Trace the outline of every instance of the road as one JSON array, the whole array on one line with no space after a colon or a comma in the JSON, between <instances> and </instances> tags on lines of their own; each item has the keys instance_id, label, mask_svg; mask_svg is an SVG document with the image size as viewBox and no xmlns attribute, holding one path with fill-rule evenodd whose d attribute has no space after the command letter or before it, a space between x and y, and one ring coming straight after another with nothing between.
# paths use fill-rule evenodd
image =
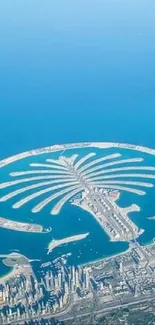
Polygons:
<instances>
[{"instance_id":1,"label":"road","mask_svg":"<svg viewBox=\"0 0 155 325\"><path fill-rule=\"evenodd\" d=\"M84 313L84 312L77 315L76 314L76 318L79 318L88 316L92 318L95 321L94 317L98 314L106 313L119 308L129 307L139 303L151 301L154 299L155 299L155 293L149 296L131 297L123 301L118 300L107 303L105 303L105 307L99 310L95 310L95 304L96 298L92 301L94 301L94 308L88 312L86 313ZM66 314L70 313L72 308L72 305L69 305L67 309L61 312L60 312L53 314L40 315L40 317L36 316L29 318L31 319L26 319L26 321L31 320L37 320L42 318L47 319L53 317L61 321L65 321L63 322L70 320L75 319L75 315L70 316L66 317L68 316ZM18 324L24 324L25 320L18 320ZM11 321L11 324L17 325L17 320L13 321Z\"/></svg>"}]
</instances>

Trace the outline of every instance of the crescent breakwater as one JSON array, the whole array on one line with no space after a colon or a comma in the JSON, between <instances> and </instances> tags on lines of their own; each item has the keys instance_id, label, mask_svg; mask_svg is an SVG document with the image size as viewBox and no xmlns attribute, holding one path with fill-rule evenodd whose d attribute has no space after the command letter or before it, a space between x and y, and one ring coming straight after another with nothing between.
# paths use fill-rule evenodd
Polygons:
<instances>
[{"instance_id":1,"label":"crescent breakwater","mask_svg":"<svg viewBox=\"0 0 155 325\"><path fill-rule=\"evenodd\" d=\"M51 231L52 230L51 228L45 229L41 225L37 224L33 224L20 222L14 221L1 217L0 218L0 228L4 228L10 230L26 232L39 233L46 233Z\"/></svg>"},{"instance_id":2,"label":"crescent breakwater","mask_svg":"<svg viewBox=\"0 0 155 325\"><path fill-rule=\"evenodd\" d=\"M90 142L86 143L75 143L69 144L55 145L38 149L28 151L18 154L12 156L8 158L6 158L0 161L0 168L4 167L4 166L19 160L32 156L34 156L46 153L61 151L67 149L94 147L103 149L106 148L118 148L134 150L150 154L155 156L155 149L152 149L144 146L140 146L136 145L123 143L103 142Z\"/></svg>"}]
</instances>

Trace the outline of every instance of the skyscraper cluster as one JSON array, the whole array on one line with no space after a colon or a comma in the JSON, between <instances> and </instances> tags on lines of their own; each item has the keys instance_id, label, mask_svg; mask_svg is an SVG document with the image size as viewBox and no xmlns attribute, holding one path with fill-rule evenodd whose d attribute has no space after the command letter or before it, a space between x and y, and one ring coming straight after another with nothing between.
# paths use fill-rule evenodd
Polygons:
<instances>
[{"instance_id":1,"label":"skyscraper cluster","mask_svg":"<svg viewBox=\"0 0 155 325\"><path fill-rule=\"evenodd\" d=\"M11 279L4 284L0 286L0 324L7 324L12 321L17 323L22 320L26 322L30 319L35 319L45 315L46 316L57 313L67 307L71 299L74 301L89 294L89 271L87 267L67 266L63 263L59 262L56 266L51 265L46 267L41 270L41 274L38 281L33 273L25 275L23 274L17 277Z\"/></svg>"}]
</instances>

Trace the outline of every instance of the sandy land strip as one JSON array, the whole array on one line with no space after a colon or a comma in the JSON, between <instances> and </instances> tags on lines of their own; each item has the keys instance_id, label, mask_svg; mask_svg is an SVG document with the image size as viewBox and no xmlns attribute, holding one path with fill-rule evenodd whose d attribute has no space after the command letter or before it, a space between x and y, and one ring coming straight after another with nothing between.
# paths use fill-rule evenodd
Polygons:
<instances>
[{"instance_id":1,"label":"sandy land strip","mask_svg":"<svg viewBox=\"0 0 155 325\"><path fill-rule=\"evenodd\" d=\"M51 229L47 230L44 231L43 226L42 226L38 224L33 224L25 223L14 221L1 217L0 218L0 228L4 228L10 230L26 232L38 233L42 233L51 231Z\"/></svg>"},{"instance_id":2,"label":"sandy land strip","mask_svg":"<svg viewBox=\"0 0 155 325\"><path fill-rule=\"evenodd\" d=\"M155 149L152 149L147 147L129 144L122 143L104 142L90 142L86 143L78 143L58 145L51 146L38 149L32 150L15 155L8 158L6 158L0 161L0 168L4 167L4 166L19 160L29 157L39 155L46 153L57 152L64 150L78 148L85 148L90 147L101 148L117 148L128 149L142 152L153 155L155 156Z\"/></svg>"},{"instance_id":3,"label":"sandy land strip","mask_svg":"<svg viewBox=\"0 0 155 325\"><path fill-rule=\"evenodd\" d=\"M88 233L84 233L86 234L82 234L68 237L58 240L53 239L49 244L48 247L48 252L47 254L51 253L53 249L64 244L66 244L77 241L84 239L90 234Z\"/></svg>"}]
</instances>

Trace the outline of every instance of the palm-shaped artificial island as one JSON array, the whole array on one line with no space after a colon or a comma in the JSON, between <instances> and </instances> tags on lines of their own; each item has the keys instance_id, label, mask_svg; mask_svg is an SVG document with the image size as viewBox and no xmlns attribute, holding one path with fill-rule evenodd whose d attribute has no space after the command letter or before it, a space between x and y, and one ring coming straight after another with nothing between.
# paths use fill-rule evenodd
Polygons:
<instances>
[{"instance_id":1,"label":"palm-shaped artificial island","mask_svg":"<svg viewBox=\"0 0 155 325\"><path fill-rule=\"evenodd\" d=\"M0 189L9 189L8 193L0 197L0 202L4 202L14 198L16 199L12 207L16 209L37 198L37 203L32 209L32 213L38 213L46 206L54 202L52 205L51 214L59 214L62 207L68 201L91 213L100 225L108 235L112 241L129 241L138 237L143 231L134 224L128 216L128 212L135 211L139 211L137 204L125 209L119 207L116 202L119 196L120 192L130 192L139 195L145 195L144 188L148 188L154 185L146 180L155 178L155 174L151 173L155 168L151 166L145 166L142 164L143 158L134 158L124 159L119 152L103 156L98 158L95 153L92 152L80 157L76 154L70 156L60 155L58 159L48 158L42 163L30 163L30 169L22 171L11 172L9 175L15 179L0 184ZM12 190L15 185L19 185L18 189ZM24 197L17 199L20 194L24 194Z\"/></svg>"}]
</instances>

